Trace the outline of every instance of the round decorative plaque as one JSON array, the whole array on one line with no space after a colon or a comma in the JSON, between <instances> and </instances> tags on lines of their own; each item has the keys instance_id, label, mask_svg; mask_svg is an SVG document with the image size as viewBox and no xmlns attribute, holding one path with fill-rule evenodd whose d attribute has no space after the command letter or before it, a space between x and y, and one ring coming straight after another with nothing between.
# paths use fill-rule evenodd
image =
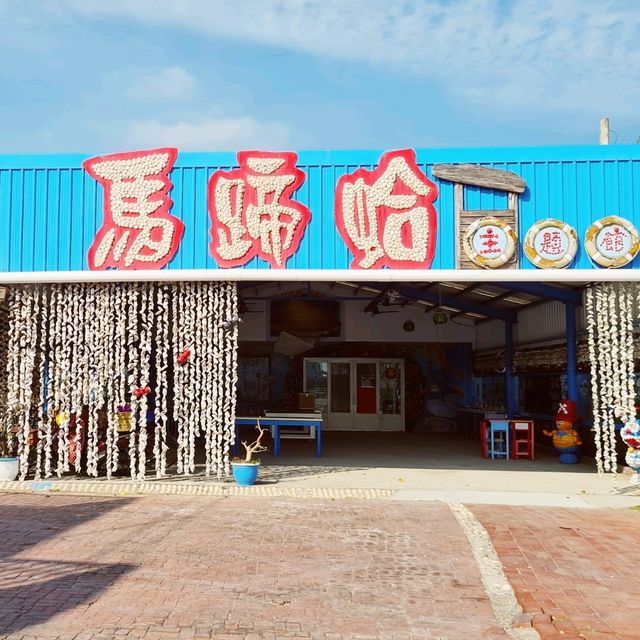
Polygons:
<instances>
[{"instance_id":1,"label":"round decorative plaque","mask_svg":"<svg viewBox=\"0 0 640 640\"><path fill-rule=\"evenodd\" d=\"M617 268L625 266L635 258L640 248L640 238L634 225L619 216L609 216L598 220L589 227L585 235L585 248L591 260L598 265L608 268Z\"/></svg>"},{"instance_id":2,"label":"round decorative plaque","mask_svg":"<svg viewBox=\"0 0 640 640\"><path fill-rule=\"evenodd\" d=\"M484 268L496 268L502 266L512 259L516 249L517 238L515 233L508 223L495 217L487 217L474 221L466 230L463 240L463 245L465 253L472 262Z\"/></svg>"},{"instance_id":3,"label":"round decorative plaque","mask_svg":"<svg viewBox=\"0 0 640 640\"><path fill-rule=\"evenodd\" d=\"M538 268L549 269L564 268L570 265L574 259L577 251L578 241L575 229L563 221L549 218L534 223L527 233L524 243L524 252L528 259Z\"/></svg>"}]
</instances>

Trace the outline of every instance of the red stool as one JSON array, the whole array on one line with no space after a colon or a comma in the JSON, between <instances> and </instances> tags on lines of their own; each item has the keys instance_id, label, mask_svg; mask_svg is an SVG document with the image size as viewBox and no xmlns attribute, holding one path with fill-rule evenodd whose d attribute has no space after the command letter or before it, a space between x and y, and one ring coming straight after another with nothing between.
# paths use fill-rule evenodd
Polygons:
<instances>
[{"instance_id":1,"label":"red stool","mask_svg":"<svg viewBox=\"0 0 640 640\"><path fill-rule=\"evenodd\" d=\"M489 421L482 420L479 424L480 437L481 445L481 454L482 458L489 458L488 449L488 441L490 425Z\"/></svg>"},{"instance_id":2,"label":"red stool","mask_svg":"<svg viewBox=\"0 0 640 640\"><path fill-rule=\"evenodd\" d=\"M534 460L534 422L531 420L514 420L510 422L511 442L511 459L517 460L522 458L525 459Z\"/></svg>"}]
</instances>

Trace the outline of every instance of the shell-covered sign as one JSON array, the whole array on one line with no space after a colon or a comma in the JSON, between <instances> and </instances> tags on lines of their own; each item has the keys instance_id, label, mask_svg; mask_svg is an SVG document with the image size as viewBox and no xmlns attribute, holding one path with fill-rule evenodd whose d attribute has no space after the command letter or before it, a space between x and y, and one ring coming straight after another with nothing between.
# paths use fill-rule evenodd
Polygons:
<instances>
[{"instance_id":1,"label":"shell-covered sign","mask_svg":"<svg viewBox=\"0 0 640 640\"><path fill-rule=\"evenodd\" d=\"M504 221L494 217L487 217L475 221L467 228L463 241L464 252L472 262L484 268L496 268L504 265L514 256L517 239L516 235L512 228Z\"/></svg>"},{"instance_id":2,"label":"shell-covered sign","mask_svg":"<svg viewBox=\"0 0 640 640\"><path fill-rule=\"evenodd\" d=\"M416 152L411 149L386 152L374 170L361 168L352 173L339 177L335 193L335 209L336 227L354 257L351 267L357 269L388 268L411 269L426 269L430 267L435 254L437 218L434 202L438 195L437 186L425 175L416 162Z\"/></svg>"},{"instance_id":3,"label":"shell-covered sign","mask_svg":"<svg viewBox=\"0 0 640 640\"><path fill-rule=\"evenodd\" d=\"M585 248L592 261L601 266L609 268L618 268L626 265L634 259L640 248L640 238L634 225L619 216L609 216L596 221L588 229L585 236Z\"/></svg>"},{"instance_id":4,"label":"shell-covered sign","mask_svg":"<svg viewBox=\"0 0 640 640\"><path fill-rule=\"evenodd\" d=\"M576 255L578 244L576 231L568 224L560 220L550 218L536 222L529 230L524 240L524 251L527 257L536 267L545 269L564 268L570 265Z\"/></svg>"}]
</instances>

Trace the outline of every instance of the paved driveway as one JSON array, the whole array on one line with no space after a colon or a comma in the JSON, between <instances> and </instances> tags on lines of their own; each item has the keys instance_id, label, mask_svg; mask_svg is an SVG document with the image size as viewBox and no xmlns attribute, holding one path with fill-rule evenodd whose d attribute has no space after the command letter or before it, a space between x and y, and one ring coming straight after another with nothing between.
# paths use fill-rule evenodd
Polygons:
<instances>
[{"instance_id":1,"label":"paved driveway","mask_svg":"<svg viewBox=\"0 0 640 640\"><path fill-rule=\"evenodd\" d=\"M306 500L239 497L146 496L132 499L0 494L0 637L49 639L178 638L215 638L335 640L344 639L495 639L508 637L494 617L465 535L446 505L433 502L407 503L379 500Z\"/></svg>"}]
</instances>

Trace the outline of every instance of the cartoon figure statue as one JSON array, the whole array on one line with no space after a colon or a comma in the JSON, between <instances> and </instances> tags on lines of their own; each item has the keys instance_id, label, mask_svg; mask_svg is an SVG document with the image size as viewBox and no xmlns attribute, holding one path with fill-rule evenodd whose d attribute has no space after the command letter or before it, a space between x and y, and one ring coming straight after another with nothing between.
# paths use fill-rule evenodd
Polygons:
<instances>
[{"instance_id":1,"label":"cartoon figure statue","mask_svg":"<svg viewBox=\"0 0 640 640\"><path fill-rule=\"evenodd\" d=\"M565 464L574 464L579 462L580 458L579 449L582 444L582 440L573 425L576 423L575 402L568 400L564 400L560 402L557 414L555 418L555 429L551 431L543 430L543 434L552 438L554 446L560 454L559 458L559 462Z\"/></svg>"},{"instance_id":2,"label":"cartoon figure statue","mask_svg":"<svg viewBox=\"0 0 640 640\"><path fill-rule=\"evenodd\" d=\"M640 419L636 418L635 425L627 425L623 426L620 432L621 438L628 448L625 458L625 462L630 467L633 472L630 480L631 484L640 485Z\"/></svg>"}]
</instances>

